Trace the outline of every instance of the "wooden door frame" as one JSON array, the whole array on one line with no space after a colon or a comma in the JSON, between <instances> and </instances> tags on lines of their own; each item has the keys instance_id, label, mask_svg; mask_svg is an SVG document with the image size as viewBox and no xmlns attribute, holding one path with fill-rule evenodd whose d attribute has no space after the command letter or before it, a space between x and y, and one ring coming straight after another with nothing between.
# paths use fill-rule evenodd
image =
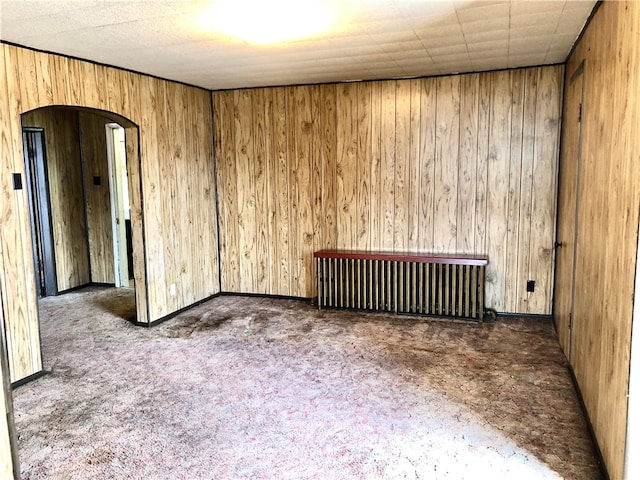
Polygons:
<instances>
[{"instance_id":1,"label":"wooden door frame","mask_svg":"<svg viewBox=\"0 0 640 480\"><path fill-rule=\"evenodd\" d=\"M572 125L577 131L573 130L574 136L569 137L572 148L566 148L569 143L564 143L559 167L557 223L555 248L567 248L569 244L572 250L566 254L556 251L555 260L554 304L553 312L561 345L568 360L572 361L576 280L578 240L578 219L582 164L582 139L583 135L582 122L585 94L585 63L584 59L565 83L565 107L563 113L563 143L567 139L565 135L569 119L573 122L573 111L569 112L568 107L576 107L573 103L568 105L566 93L570 93L576 81L581 80L580 93L571 99L572 103L577 99L579 108L577 126ZM575 188L575 199L571 202L567 200L562 190L568 185ZM573 233L565 232L563 226L573 224ZM569 292L563 294L556 289L563 287ZM571 159L566 155L567 150L574 155ZM573 182L566 185L565 176L570 177L568 181ZM568 175L571 171L575 161L575 167L572 175ZM556 311L558 307L562 307L560 312ZM567 267L563 264L571 262ZM561 261L564 268L560 269Z\"/></svg>"},{"instance_id":2,"label":"wooden door frame","mask_svg":"<svg viewBox=\"0 0 640 480\"><path fill-rule=\"evenodd\" d=\"M116 287L125 287L129 286L129 277L131 272L128 271L127 240L125 229L124 209L121 211L123 195L123 186L118 174L120 170L117 164L117 155L114 134L116 130L122 129L124 139L126 135L125 128L118 123L114 122L105 125L105 130L109 171L109 185L111 206L111 214L114 257L114 278ZM125 170L127 160L125 151Z\"/></svg>"},{"instance_id":3,"label":"wooden door frame","mask_svg":"<svg viewBox=\"0 0 640 480\"><path fill-rule=\"evenodd\" d=\"M583 60L572 75L570 79L571 84L581 77L580 108L580 116L578 130L578 140L576 162L576 194L574 220L573 256L572 261L570 310L570 320L568 336L569 347L568 358L569 362L572 362L574 341L573 342L575 301L576 281L578 242L579 238L578 233L578 225L580 201L580 193L582 170L582 155L583 123L582 119L585 111L585 86L586 60Z\"/></svg>"}]
</instances>

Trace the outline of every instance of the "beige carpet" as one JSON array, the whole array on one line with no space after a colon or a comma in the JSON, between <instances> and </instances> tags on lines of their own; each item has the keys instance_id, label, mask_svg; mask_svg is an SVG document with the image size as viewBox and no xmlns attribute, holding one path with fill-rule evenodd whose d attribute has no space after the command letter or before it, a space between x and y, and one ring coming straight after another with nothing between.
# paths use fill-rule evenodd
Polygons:
<instances>
[{"instance_id":1,"label":"beige carpet","mask_svg":"<svg viewBox=\"0 0 640 480\"><path fill-rule=\"evenodd\" d=\"M24 479L543 479L547 478L596 479L601 477L580 408L550 321L511 318L483 324L333 311L320 311L301 301L222 296L151 329L133 326L127 321L134 313L132 290L93 288L41 301L41 329L45 369L50 373L13 392L22 470Z\"/></svg>"}]
</instances>

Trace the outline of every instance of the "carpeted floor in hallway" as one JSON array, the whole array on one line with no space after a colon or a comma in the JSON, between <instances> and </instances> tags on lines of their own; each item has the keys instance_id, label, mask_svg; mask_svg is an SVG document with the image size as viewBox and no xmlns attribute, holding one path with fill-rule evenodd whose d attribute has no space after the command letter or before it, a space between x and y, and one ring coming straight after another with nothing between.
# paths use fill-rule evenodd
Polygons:
<instances>
[{"instance_id":1,"label":"carpeted floor in hallway","mask_svg":"<svg viewBox=\"0 0 640 480\"><path fill-rule=\"evenodd\" d=\"M40 301L40 316L45 376L14 390L14 404L23 479L504 479L599 479L601 475L580 407L552 326L549 320L506 318L486 324L356 312L320 311L303 301L234 296L220 296L150 329L130 324L135 311L133 290L94 287Z\"/></svg>"}]
</instances>

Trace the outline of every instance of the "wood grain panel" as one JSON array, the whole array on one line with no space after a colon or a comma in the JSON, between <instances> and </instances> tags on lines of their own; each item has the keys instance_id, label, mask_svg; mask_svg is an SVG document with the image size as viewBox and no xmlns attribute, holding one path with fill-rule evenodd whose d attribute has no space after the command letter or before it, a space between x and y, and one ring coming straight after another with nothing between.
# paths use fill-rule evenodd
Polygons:
<instances>
[{"instance_id":1,"label":"wood grain panel","mask_svg":"<svg viewBox=\"0 0 640 480\"><path fill-rule=\"evenodd\" d=\"M321 90L321 109L322 115L321 140L322 189L322 201L320 209L321 225L321 243L324 248L337 248L337 225L336 194L335 188L337 135L336 128L336 93L337 87L333 85L322 85Z\"/></svg>"},{"instance_id":2,"label":"wood grain panel","mask_svg":"<svg viewBox=\"0 0 640 480\"><path fill-rule=\"evenodd\" d=\"M488 255L493 269L487 292L491 307L501 311L548 314L550 310L552 265L548 262L530 260L531 218L552 226L556 215L553 153L557 147L562 66L435 78L316 86L281 87L273 90L272 108L267 95L250 89L244 118L223 127L228 97L239 92L214 92L216 119L217 156L230 162L221 178L221 222L223 234L233 238L243 231L224 219L229 216L267 230L265 237L271 244L273 270L281 281L271 282L269 293L309 297L315 294L311 252L319 247L330 248L462 253ZM224 190L232 180L262 197L262 180L256 183L239 164L246 161L236 136L253 137L253 156L268 165L266 209L259 207L248 215L241 212L237 195ZM223 273L236 264L247 270L247 278L258 275L257 261L225 250L222 260ZM533 240L538 249L553 245L553 229L545 228ZM531 308L521 288L529 278L540 282ZM265 115L262 131L248 115L271 107L272 115ZM256 282L243 289L223 280L223 291L260 291ZM272 140L270 150L255 141L265 135ZM548 168L538 181L532 181L535 169ZM532 215L533 199L537 198L542 211Z\"/></svg>"},{"instance_id":3,"label":"wood grain panel","mask_svg":"<svg viewBox=\"0 0 640 480\"><path fill-rule=\"evenodd\" d=\"M287 153L287 130L288 126L286 88L278 88L273 91L274 103L273 122L274 126L273 137L273 146L277 161L277 169L275 177L276 204L277 204L275 228L278 248L278 266L277 271L279 282L279 289L275 291L284 295L291 295L291 226L292 222L289 209L289 194L290 190L289 171L289 157Z\"/></svg>"},{"instance_id":4,"label":"wood grain panel","mask_svg":"<svg viewBox=\"0 0 640 480\"><path fill-rule=\"evenodd\" d=\"M370 228L371 218L371 190L370 186L371 178L372 138L371 134L372 124L372 112L371 99L372 91L370 83L357 83L357 161L356 185L357 201L357 213L356 236L354 244L357 248L367 250L371 248Z\"/></svg>"},{"instance_id":5,"label":"wood grain panel","mask_svg":"<svg viewBox=\"0 0 640 480\"><path fill-rule=\"evenodd\" d=\"M132 142L129 148L138 156L141 199L137 199L142 217L137 223L139 231L134 231L134 243L144 252L134 252L134 257L144 262L144 268L136 268L136 283L148 300L146 307L138 311L138 321L145 323L158 319L219 291L218 277L217 224L215 212L211 96L210 92L86 62L2 44L0 92L2 145L2 230L0 242L3 246L1 272L5 297L4 310L11 353L11 374L14 381L40 370L38 329L28 213L24 191L16 193L11 186L11 172L24 173L20 128L20 114L45 106L63 105L111 111L130 127L139 126L139 142ZM174 283L178 290L173 298L170 293Z\"/></svg>"},{"instance_id":6,"label":"wood grain panel","mask_svg":"<svg viewBox=\"0 0 640 480\"><path fill-rule=\"evenodd\" d=\"M256 192L255 200L256 204L256 280L255 287L257 293L264 293L268 292L269 276L268 264L269 258L267 240L269 219L267 193L267 167L266 160L270 154L268 147L269 140L266 129L265 111L267 103L264 89L256 89L253 93L253 102L255 106L253 113L253 124L251 129L254 133L254 152L253 157Z\"/></svg>"},{"instance_id":7,"label":"wood grain panel","mask_svg":"<svg viewBox=\"0 0 640 480\"><path fill-rule=\"evenodd\" d=\"M436 149L434 186L435 190L434 219L434 235L433 248L435 252L449 253L456 251L457 225L457 189L458 185L457 170L459 142L460 102L460 76L451 76L443 78L437 85L436 100Z\"/></svg>"},{"instance_id":8,"label":"wood grain panel","mask_svg":"<svg viewBox=\"0 0 640 480\"><path fill-rule=\"evenodd\" d=\"M380 128L380 174L381 178L380 201L380 232L378 249L394 250L394 223L395 195L395 143L396 87L397 81L386 81L381 83L381 105ZM342 132L338 131L338 137Z\"/></svg>"},{"instance_id":9,"label":"wood grain panel","mask_svg":"<svg viewBox=\"0 0 640 480\"><path fill-rule=\"evenodd\" d=\"M544 195L544 191L557 192L557 176L559 152L559 141L561 106L561 79L549 71L540 70L537 90L534 152L535 158L533 168L531 233L530 242L531 261L530 270L544 273L536 277L536 292L529 297L529 311L551 311L551 296L544 294L540 296L539 292L553 291L553 264L554 260L553 243L550 239L555 239L555 230L556 196Z\"/></svg>"},{"instance_id":10,"label":"wood grain panel","mask_svg":"<svg viewBox=\"0 0 640 480\"><path fill-rule=\"evenodd\" d=\"M89 254L91 282L115 284L114 268L112 219L111 215L110 180L105 127L112 120L87 112L81 112L79 119L80 123L82 158L84 165L84 177ZM100 185L94 185L93 179L97 176L101 179Z\"/></svg>"},{"instance_id":11,"label":"wood grain panel","mask_svg":"<svg viewBox=\"0 0 640 480\"><path fill-rule=\"evenodd\" d=\"M567 74L572 75L584 60L584 102L582 110L582 128L580 182L577 194L577 244L574 310L571 334L571 362L610 478L625 478L624 465L626 439L631 332L634 302L634 278L637 259L637 240L640 187L640 104L637 99L640 88L640 41L637 34L637 26L640 22L640 3L630 1L601 3L567 63ZM568 136L575 134L569 128L563 132L562 164L568 164L575 153ZM570 88L567 80L565 89L566 105L578 105L580 92ZM563 223L573 221L570 212L562 210L558 217ZM538 227L541 221L534 218L532 224ZM566 230L567 226L562 224L559 229ZM545 88L538 91L545 96ZM564 201L561 208L568 208Z\"/></svg>"},{"instance_id":12,"label":"wood grain panel","mask_svg":"<svg viewBox=\"0 0 640 480\"><path fill-rule=\"evenodd\" d=\"M533 167L535 155L534 145L535 141L535 130L529 129L524 134L521 148L522 154L522 159L520 179L519 224L519 245L520 251L530 251L531 239L532 202L533 186ZM533 125L535 121L535 107L537 98L538 74L536 70L531 69L526 72L524 89L525 101L523 116L524 125ZM517 269L518 281L529 278L530 272L530 255L519 255L517 261ZM529 312L529 299L532 294L528 292L522 292L521 287L516 298L517 304L517 311Z\"/></svg>"},{"instance_id":13,"label":"wood grain panel","mask_svg":"<svg viewBox=\"0 0 640 480\"><path fill-rule=\"evenodd\" d=\"M313 164L312 155L313 140L312 135L312 125L315 120L312 116L311 88L296 89L294 97L299 129L296 137L297 149L296 180L298 199L298 216L293 218L297 228L297 265L299 282L292 284L292 295L297 296L306 296L306 292L315 289L315 279L313 259L311 253L314 243L312 203L313 184L312 169Z\"/></svg>"},{"instance_id":14,"label":"wood grain panel","mask_svg":"<svg viewBox=\"0 0 640 480\"><path fill-rule=\"evenodd\" d=\"M477 159L478 137L478 115L479 75L468 75L461 78L461 93L460 116L460 136L458 169L457 228L457 240L456 249L462 251L475 251L475 224Z\"/></svg>"},{"instance_id":15,"label":"wood grain panel","mask_svg":"<svg viewBox=\"0 0 640 480\"><path fill-rule=\"evenodd\" d=\"M214 109L216 133L216 148L219 215L219 221L222 234L220 244L221 265L221 278L223 286L230 291L239 291L238 249L237 244L238 225L237 210L237 193L235 167L235 132L233 112L233 92L218 92L214 98Z\"/></svg>"},{"instance_id":16,"label":"wood grain panel","mask_svg":"<svg viewBox=\"0 0 640 480\"><path fill-rule=\"evenodd\" d=\"M418 197L420 206L419 219L419 249L425 250L434 247L434 227L435 223L434 216L435 192L436 124L437 87L438 80L434 78L421 79L421 128L420 155L419 159L421 175L420 180L420 193Z\"/></svg>"},{"instance_id":17,"label":"wood grain panel","mask_svg":"<svg viewBox=\"0 0 640 480\"><path fill-rule=\"evenodd\" d=\"M30 224L28 220L26 190L14 191L12 183L12 172L24 174L20 117L16 112L20 110L19 93L19 72L16 60L16 51L1 45L2 70L7 74L0 75L0 123L2 121L0 149L0 170L2 177L0 203L2 226L0 230L0 246L2 250L2 282L3 312L9 361L9 370L12 381L25 377L40 370L42 366L37 318L37 309L32 256Z\"/></svg>"},{"instance_id":18,"label":"wood grain panel","mask_svg":"<svg viewBox=\"0 0 640 480\"><path fill-rule=\"evenodd\" d=\"M371 137L370 178L370 224L371 248L376 250L381 248L382 240L382 217L381 212L382 184L382 152L381 145L382 93L382 82L376 82L371 84Z\"/></svg>"},{"instance_id":19,"label":"wood grain panel","mask_svg":"<svg viewBox=\"0 0 640 480\"><path fill-rule=\"evenodd\" d=\"M395 146L394 159L394 194L393 217L393 250L398 251L406 251L408 247L409 227L408 209L410 209L409 176L411 129L411 82L396 82L395 115L395 137L393 142Z\"/></svg>"},{"instance_id":20,"label":"wood grain panel","mask_svg":"<svg viewBox=\"0 0 640 480\"><path fill-rule=\"evenodd\" d=\"M316 206L322 206L324 181L323 176L323 153L322 130L324 125L323 116L323 103L322 88L319 84L311 87L311 115L312 121L310 138L312 143L310 148L311 164L312 193L310 207L312 219L311 221L313 249L315 251L324 248L322 236L313 233L321 230L323 226L323 220L322 209ZM317 281L314 275L314 286Z\"/></svg>"},{"instance_id":21,"label":"wood grain panel","mask_svg":"<svg viewBox=\"0 0 640 480\"><path fill-rule=\"evenodd\" d=\"M255 292L257 273L254 268L257 260L256 255L256 227L255 212L256 208L255 199L255 172L254 168L252 118L253 112L252 93L249 89L234 92L234 117L236 149L236 158L235 167L238 173L236 186L238 195L238 245L241 261L239 262L240 286L241 291Z\"/></svg>"},{"instance_id":22,"label":"wood grain panel","mask_svg":"<svg viewBox=\"0 0 640 480\"><path fill-rule=\"evenodd\" d=\"M410 88L410 103L409 132L408 136L409 140L408 157L408 212L408 241L407 248L411 251L417 251L420 245L420 203L421 169L420 155L421 151L421 95L422 83L420 79L414 79L409 82Z\"/></svg>"},{"instance_id":23,"label":"wood grain panel","mask_svg":"<svg viewBox=\"0 0 640 480\"><path fill-rule=\"evenodd\" d=\"M526 280L519 277L518 269L519 233L520 222L519 215L519 206L521 198L522 156L522 150L524 130L524 92L525 78L517 72L511 71L511 128L508 161L509 165L507 209L505 262L504 273L506 291L526 292ZM509 311L517 311L517 297L512 297L509 304L505 308Z\"/></svg>"},{"instance_id":24,"label":"wood grain panel","mask_svg":"<svg viewBox=\"0 0 640 480\"><path fill-rule=\"evenodd\" d=\"M0 478L10 479L14 477L13 472L14 468L13 459L13 451L11 443L10 432L13 426L9 423L13 421L13 405L11 391L9 387L9 376L7 360L7 355L4 338L5 338L4 320L1 308L0 311L0 333L1 337L0 342L0 397ZM2 303L2 295L0 291L0 306Z\"/></svg>"},{"instance_id":25,"label":"wood grain panel","mask_svg":"<svg viewBox=\"0 0 640 480\"><path fill-rule=\"evenodd\" d=\"M486 282L491 285L487 290L486 301L487 305L495 305L500 303L500 296L505 287L506 262L507 254L508 201L511 124L511 79L510 72L496 72L493 78L493 87L491 93L491 103L487 168L488 172L487 210L488 212L486 228L488 245L492 252L501 252L497 256L491 255L491 261L486 270Z\"/></svg>"},{"instance_id":26,"label":"wood grain panel","mask_svg":"<svg viewBox=\"0 0 640 480\"><path fill-rule=\"evenodd\" d=\"M40 109L22 116L22 127L44 128L48 181L57 283L57 288L59 292L90 283L87 229L85 219L84 196L78 118L78 113L72 110L60 109Z\"/></svg>"},{"instance_id":27,"label":"wood grain panel","mask_svg":"<svg viewBox=\"0 0 640 480\"><path fill-rule=\"evenodd\" d=\"M299 291L301 280L299 274L299 264L298 251L299 245L298 238L300 230L298 223L300 194L297 178L299 168L305 168L299 164L298 147L298 141L297 136L300 134L302 127L298 118L300 113L297 108L296 101L296 97L294 89L285 89L286 111L286 119L287 123L286 134L286 140L288 163L287 177L289 186L287 199L289 224L288 231L289 235L288 239L290 251L289 252L289 272L290 278L289 295L293 295L293 292Z\"/></svg>"},{"instance_id":28,"label":"wood grain panel","mask_svg":"<svg viewBox=\"0 0 640 480\"><path fill-rule=\"evenodd\" d=\"M337 86L336 115L336 130L341 133L337 137L337 156L336 163L337 227L338 235L337 248L346 248L357 243L358 239L357 230L358 223L357 198L358 183L357 144L358 140L357 121L357 83L347 83Z\"/></svg>"}]
</instances>

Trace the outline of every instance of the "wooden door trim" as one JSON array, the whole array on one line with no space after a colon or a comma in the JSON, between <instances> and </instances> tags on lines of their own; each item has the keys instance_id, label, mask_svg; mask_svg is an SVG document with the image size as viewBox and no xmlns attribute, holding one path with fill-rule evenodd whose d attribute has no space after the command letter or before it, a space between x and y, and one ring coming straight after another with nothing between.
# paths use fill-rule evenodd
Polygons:
<instances>
[{"instance_id":1,"label":"wooden door trim","mask_svg":"<svg viewBox=\"0 0 640 480\"><path fill-rule=\"evenodd\" d=\"M575 299L578 250L578 242L579 238L578 231L578 225L580 206L580 193L582 170L582 159L583 119L585 108L585 88L586 60L583 59L572 75L570 81L571 85L581 77L581 88L580 95L578 127L578 139L576 165L576 193L574 217L573 254L572 262L570 310L570 319L568 335L568 359L571 364L573 359L574 337L574 321Z\"/></svg>"}]
</instances>

